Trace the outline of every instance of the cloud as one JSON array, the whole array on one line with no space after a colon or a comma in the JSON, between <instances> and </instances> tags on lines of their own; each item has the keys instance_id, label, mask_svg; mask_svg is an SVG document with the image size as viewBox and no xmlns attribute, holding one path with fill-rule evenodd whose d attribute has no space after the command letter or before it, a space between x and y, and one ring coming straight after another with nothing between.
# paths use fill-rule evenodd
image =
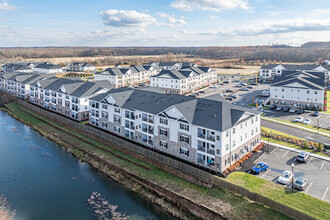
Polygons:
<instances>
[{"instance_id":1,"label":"cloud","mask_svg":"<svg viewBox=\"0 0 330 220\"><path fill-rule=\"evenodd\" d=\"M10 5L7 1L3 1L1 2L0 3L0 10L13 10L17 9L17 7L13 5Z\"/></svg>"},{"instance_id":2,"label":"cloud","mask_svg":"<svg viewBox=\"0 0 330 220\"><path fill-rule=\"evenodd\" d=\"M219 17L217 16L212 15L208 17L211 19L219 19Z\"/></svg>"},{"instance_id":3,"label":"cloud","mask_svg":"<svg viewBox=\"0 0 330 220\"><path fill-rule=\"evenodd\" d=\"M103 20L103 23L108 26L123 27L145 27L150 24L156 23L157 21L155 18L148 14L142 13L132 10L120 10L110 9L112 10L103 11L100 13Z\"/></svg>"},{"instance_id":4,"label":"cloud","mask_svg":"<svg viewBox=\"0 0 330 220\"><path fill-rule=\"evenodd\" d=\"M163 12L157 12L156 14L161 17L163 18L167 18L167 22L165 24L161 24L159 25L166 26L183 25L187 24L186 23L185 20L181 19L179 19L175 18L175 17Z\"/></svg>"},{"instance_id":5,"label":"cloud","mask_svg":"<svg viewBox=\"0 0 330 220\"><path fill-rule=\"evenodd\" d=\"M175 1L171 3L171 7L186 11L200 10L211 11L220 11L226 9L233 9L238 8L245 9L249 9L249 4L247 0L175 0Z\"/></svg>"}]
</instances>

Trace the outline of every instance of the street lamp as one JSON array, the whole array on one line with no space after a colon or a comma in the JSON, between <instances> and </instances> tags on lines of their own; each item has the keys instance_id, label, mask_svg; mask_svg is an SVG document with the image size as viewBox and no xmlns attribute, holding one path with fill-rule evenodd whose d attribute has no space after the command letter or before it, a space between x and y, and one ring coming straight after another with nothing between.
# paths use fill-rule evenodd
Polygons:
<instances>
[{"instance_id":1,"label":"street lamp","mask_svg":"<svg viewBox=\"0 0 330 220\"><path fill-rule=\"evenodd\" d=\"M292 192L293 194L293 190L294 178L294 163L291 164L292 168Z\"/></svg>"},{"instance_id":2,"label":"street lamp","mask_svg":"<svg viewBox=\"0 0 330 220\"><path fill-rule=\"evenodd\" d=\"M268 149L267 153L269 153L270 147L270 139L269 141L270 137L270 131L268 129Z\"/></svg>"}]
</instances>

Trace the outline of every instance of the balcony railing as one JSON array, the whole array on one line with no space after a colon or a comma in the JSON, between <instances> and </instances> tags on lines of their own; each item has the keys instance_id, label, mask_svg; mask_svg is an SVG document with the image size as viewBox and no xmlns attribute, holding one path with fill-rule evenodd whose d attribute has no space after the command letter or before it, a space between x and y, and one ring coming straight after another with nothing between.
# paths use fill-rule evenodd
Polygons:
<instances>
[{"instance_id":1,"label":"balcony railing","mask_svg":"<svg viewBox=\"0 0 330 220\"><path fill-rule=\"evenodd\" d=\"M199 159L198 158L197 163L200 165L204 165L205 167L205 160Z\"/></svg>"},{"instance_id":2,"label":"balcony railing","mask_svg":"<svg viewBox=\"0 0 330 220\"><path fill-rule=\"evenodd\" d=\"M207 140L214 141L215 141L215 136L207 136Z\"/></svg>"},{"instance_id":3,"label":"balcony railing","mask_svg":"<svg viewBox=\"0 0 330 220\"><path fill-rule=\"evenodd\" d=\"M204 152L205 152L205 147L203 146L199 146L198 144L197 149L198 150Z\"/></svg>"},{"instance_id":4,"label":"balcony railing","mask_svg":"<svg viewBox=\"0 0 330 220\"><path fill-rule=\"evenodd\" d=\"M215 155L215 150L213 149L207 149L207 153L214 155Z\"/></svg>"},{"instance_id":5,"label":"balcony railing","mask_svg":"<svg viewBox=\"0 0 330 220\"><path fill-rule=\"evenodd\" d=\"M205 134L201 133L198 133L198 137L201 138L205 139Z\"/></svg>"}]
</instances>

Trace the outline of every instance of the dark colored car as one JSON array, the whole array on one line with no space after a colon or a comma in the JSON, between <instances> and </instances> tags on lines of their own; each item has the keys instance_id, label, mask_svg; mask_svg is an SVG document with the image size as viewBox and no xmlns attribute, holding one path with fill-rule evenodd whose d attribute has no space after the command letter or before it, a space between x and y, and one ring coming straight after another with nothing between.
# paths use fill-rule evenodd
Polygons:
<instances>
[{"instance_id":1,"label":"dark colored car","mask_svg":"<svg viewBox=\"0 0 330 220\"><path fill-rule=\"evenodd\" d=\"M223 83L228 84L229 84L229 81L223 81Z\"/></svg>"},{"instance_id":2,"label":"dark colored car","mask_svg":"<svg viewBox=\"0 0 330 220\"><path fill-rule=\"evenodd\" d=\"M287 106L286 106L283 108L283 112L287 112L291 109Z\"/></svg>"},{"instance_id":3,"label":"dark colored car","mask_svg":"<svg viewBox=\"0 0 330 220\"><path fill-rule=\"evenodd\" d=\"M318 117L319 116L319 112L318 111L314 111L311 116Z\"/></svg>"},{"instance_id":4,"label":"dark colored car","mask_svg":"<svg viewBox=\"0 0 330 220\"><path fill-rule=\"evenodd\" d=\"M252 89L253 89L253 86L248 86L245 88Z\"/></svg>"},{"instance_id":5,"label":"dark colored car","mask_svg":"<svg viewBox=\"0 0 330 220\"><path fill-rule=\"evenodd\" d=\"M270 110L275 110L277 106L278 105L274 105L274 104L270 106L269 109Z\"/></svg>"},{"instance_id":6,"label":"dark colored car","mask_svg":"<svg viewBox=\"0 0 330 220\"><path fill-rule=\"evenodd\" d=\"M282 106L277 106L275 110L277 111L281 111L283 109Z\"/></svg>"},{"instance_id":7,"label":"dark colored car","mask_svg":"<svg viewBox=\"0 0 330 220\"><path fill-rule=\"evenodd\" d=\"M226 100L231 101L233 100L233 97L229 97L231 96L227 97L226 96Z\"/></svg>"},{"instance_id":8,"label":"dark colored car","mask_svg":"<svg viewBox=\"0 0 330 220\"><path fill-rule=\"evenodd\" d=\"M259 85L257 83L253 82L252 81L251 85Z\"/></svg>"},{"instance_id":9,"label":"dark colored car","mask_svg":"<svg viewBox=\"0 0 330 220\"><path fill-rule=\"evenodd\" d=\"M235 99L239 96L235 94L232 94L229 96Z\"/></svg>"},{"instance_id":10,"label":"dark colored car","mask_svg":"<svg viewBox=\"0 0 330 220\"><path fill-rule=\"evenodd\" d=\"M199 93L205 93L205 91L199 91Z\"/></svg>"},{"instance_id":11,"label":"dark colored car","mask_svg":"<svg viewBox=\"0 0 330 220\"><path fill-rule=\"evenodd\" d=\"M303 114L305 112L304 109L298 109L297 114Z\"/></svg>"},{"instance_id":12,"label":"dark colored car","mask_svg":"<svg viewBox=\"0 0 330 220\"><path fill-rule=\"evenodd\" d=\"M267 163L263 162L261 162L257 163L254 167L253 165L252 172L258 174L269 169L269 167Z\"/></svg>"},{"instance_id":13,"label":"dark colored car","mask_svg":"<svg viewBox=\"0 0 330 220\"><path fill-rule=\"evenodd\" d=\"M226 92L228 93L232 93L233 91L234 90L227 89Z\"/></svg>"}]
</instances>

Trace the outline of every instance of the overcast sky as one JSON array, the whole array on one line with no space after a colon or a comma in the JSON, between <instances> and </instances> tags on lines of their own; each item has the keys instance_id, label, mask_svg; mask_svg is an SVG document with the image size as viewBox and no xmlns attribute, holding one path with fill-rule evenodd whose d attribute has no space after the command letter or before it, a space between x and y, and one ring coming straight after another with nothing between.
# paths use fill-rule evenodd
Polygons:
<instances>
[{"instance_id":1,"label":"overcast sky","mask_svg":"<svg viewBox=\"0 0 330 220\"><path fill-rule=\"evenodd\" d=\"M238 46L280 44L284 43L296 46L309 41L330 41L330 0L324 0L189 0L58 0L54 1L36 0L0 0L0 47L27 46Z\"/></svg>"}]
</instances>

